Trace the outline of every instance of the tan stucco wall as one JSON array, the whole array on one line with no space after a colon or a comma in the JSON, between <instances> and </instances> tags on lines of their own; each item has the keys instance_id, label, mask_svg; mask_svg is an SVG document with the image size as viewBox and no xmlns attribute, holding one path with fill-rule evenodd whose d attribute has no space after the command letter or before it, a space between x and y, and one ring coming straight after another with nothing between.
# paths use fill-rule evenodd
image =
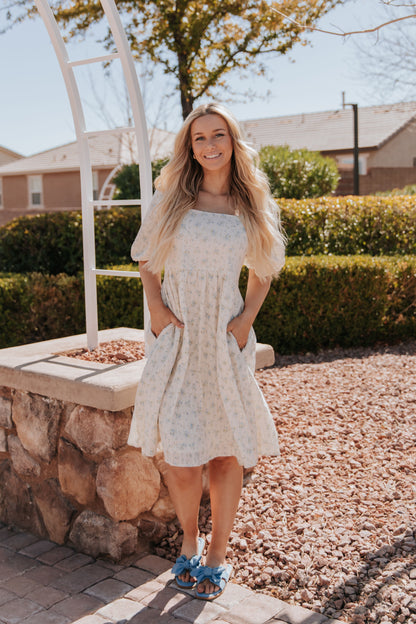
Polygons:
<instances>
[{"instance_id":1,"label":"tan stucco wall","mask_svg":"<svg viewBox=\"0 0 416 624\"><path fill-rule=\"evenodd\" d=\"M44 174L43 179L44 205L45 209L60 209L64 208L73 209L81 209L81 200L80 177L79 172L59 172Z\"/></svg>"},{"instance_id":2,"label":"tan stucco wall","mask_svg":"<svg viewBox=\"0 0 416 624\"><path fill-rule=\"evenodd\" d=\"M3 207L7 210L18 210L27 209L28 205L28 194L27 177L24 175L17 175L15 176L11 176L3 177Z\"/></svg>"},{"instance_id":3,"label":"tan stucco wall","mask_svg":"<svg viewBox=\"0 0 416 624\"><path fill-rule=\"evenodd\" d=\"M27 214L33 214L65 210L76 210L81 209L81 192L79 171L63 172L46 173L42 175L43 191L43 204L41 209L29 208L28 187L28 180L26 175L5 176L2 178L3 184L3 208L0 212L0 227L15 217ZM99 170L98 176L100 189L112 168Z\"/></svg>"},{"instance_id":4,"label":"tan stucco wall","mask_svg":"<svg viewBox=\"0 0 416 624\"><path fill-rule=\"evenodd\" d=\"M368 168L379 167L394 167L413 168L413 159L416 158L416 123L410 125L401 132L391 139L379 149L371 154L368 161Z\"/></svg>"}]
</instances>

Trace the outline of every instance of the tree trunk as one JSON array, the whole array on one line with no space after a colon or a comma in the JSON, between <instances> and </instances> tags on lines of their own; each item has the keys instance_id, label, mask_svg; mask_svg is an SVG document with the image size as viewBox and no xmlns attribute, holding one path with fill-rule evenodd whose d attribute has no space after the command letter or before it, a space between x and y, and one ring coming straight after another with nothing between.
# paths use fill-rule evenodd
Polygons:
<instances>
[{"instance_id":1,"label":"tree trunk","mask_svg":"<svg viewBox=\"0 0 416 624\"><path fill-rule=\"evenodd\" d=\"M193 106L193 99L191 95L183 90L181 84L181 99L182 111L183 119L185 120L188 115L192 112Z\"/></svg>"},{"instance_id":2,"label":"tree trunk","mask_svg":"<svg viewBox=\"0 0 416 624\"><path fill-rule=\"evenodd\" d=\"M191 111L192 111L194 100L192 93L192 87L190 83L189 73L187 64L188 60L186 54L180 51L177 56L178 56L178 63L179 85L181 99L182 113L184 121Z\"/></svg>"}]
</instances>

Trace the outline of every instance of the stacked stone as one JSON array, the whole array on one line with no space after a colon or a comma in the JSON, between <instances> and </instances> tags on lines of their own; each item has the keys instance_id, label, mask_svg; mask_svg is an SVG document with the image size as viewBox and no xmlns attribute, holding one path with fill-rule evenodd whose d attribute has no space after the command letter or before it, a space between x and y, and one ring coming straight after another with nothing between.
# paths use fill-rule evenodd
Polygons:
<instances>
[{"instance_id":1,"label":"stacked stone","mask_svg":"<svg viewBox=\"0 0 416 624\"><path fill-rule=\"evenodd\" d=\"M166 533L166 524L176 516L164 480L165 465L161 454L152 460L141 455L139 450L126 446L132 412L132 408L114 412L79 405L4 387L0 391L0 520L61 544L67 543L92 556L106 555L117 561L148 546L150 541L159 541Z\"/></svg>"}]
</instances>

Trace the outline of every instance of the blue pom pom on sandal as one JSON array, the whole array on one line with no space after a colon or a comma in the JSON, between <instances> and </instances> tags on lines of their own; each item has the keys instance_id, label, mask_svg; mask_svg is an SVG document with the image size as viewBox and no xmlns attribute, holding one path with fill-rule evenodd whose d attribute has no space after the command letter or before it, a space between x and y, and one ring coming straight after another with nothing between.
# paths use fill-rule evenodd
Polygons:
<instances>
[{"instance_id":1,"label":"blue pom pom on sandal","mask_svg":"<svg viewBox=\"0 0 416 624\"><path fill-rule=\"evenodd\" d=\"M184 554L178 557L172 569L172 572L175 576L175 583L181 588L189 589L194 587L196 583L195 576L196 570L200 567L200 563L205 544L204 538L199 537L198 540L197 554L188 559ZM195 580L184 581L179 578L185 571L189 571L190 575Z\"/></svg>"},{"instance_id":2,"label":"blue pom pom on sandal","mask_svg":"<svg viewBox=\"0 0 416 624\"><path fill-rule=\"evenodd\" d=\"M213 600L223 593L231 576L233 568L231 564L227 564L224 566L219 566L212 568L208 566L200 566L195 570L194 575L196 579L197 585L207 580L214 585L218 586L218 589L209 593L195 591L196 598L204 600Z\"/></svg>"}]
</instances>

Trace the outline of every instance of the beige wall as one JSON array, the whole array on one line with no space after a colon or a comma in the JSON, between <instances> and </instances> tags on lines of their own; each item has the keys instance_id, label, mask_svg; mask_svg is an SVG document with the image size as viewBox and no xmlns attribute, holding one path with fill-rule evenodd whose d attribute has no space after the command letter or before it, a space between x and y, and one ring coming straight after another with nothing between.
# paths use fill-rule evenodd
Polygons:
<instances>
[{"instance_id":1,"label":"beige wall","mask_svg":"<svg viewBox=\"0 0 416 624\"><path fill-rule=\"evenodd\" d=\"M0 226L21 215L66 210L81 210L81 199L80 176L78 171L71 172L62 172L46 173L42 175L43 193L43 201L42 208L35 208L29 209L28 184L28 179L26 175L4 176L2 180L3 184L3 210L0 210ZM107 176L113 168L99 170L98 178L100 190Z\"/></svg>"},{"instance_id":2,"label":"beige wall","mask_svg":"<svg viewBox=\"0 0 416 624\"><path fill-rule=\"evenodd\" d=\"M407 185L416 184L416 168L405 168L379 167L370 169L367 175L360 175L359 183L360 187L360 195L368 195L380 191L388 191L397 188L402 188ZM348 195L353 193L353 172L349 170L340 172L341 176L338 186L336 190L336 195Z\"/></svg>"},{"instance_id":3,"label":"beige wall","mask_svg":"<svg viewBox=\"0 0 416 624\"><path fill-rule=\"evenodd\" d=\"M14 176L2 177L3 191L3 207L7 210L18 210L27 209L28 205L28 194L27 177L24 175L18 175Z\"/></svg>"},{"instance_id":4,"label":"beige wall","mask_svg":"<svg viewBox=\"0 0 416 624\"><path fill-rule=\"evenodd\" d=\"M43 195L44 199L43 204L46 209L81 209L81 203L80 174L76 171L72 172L66 172L48 173L43 175Z\"/></svg>"},{"instance_id":5,"label":"beige wall","mask_svg":"<svg viewBox=\"0 0 416 624\"><path fill-rule=\"evenodd\" d=\"M394 167L413 168L413 159L416 158L416 123L411 124L387 142L379 149L371 154L368 161L368 168L379 167Z\"/></svg>"}]
</instances>

